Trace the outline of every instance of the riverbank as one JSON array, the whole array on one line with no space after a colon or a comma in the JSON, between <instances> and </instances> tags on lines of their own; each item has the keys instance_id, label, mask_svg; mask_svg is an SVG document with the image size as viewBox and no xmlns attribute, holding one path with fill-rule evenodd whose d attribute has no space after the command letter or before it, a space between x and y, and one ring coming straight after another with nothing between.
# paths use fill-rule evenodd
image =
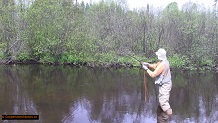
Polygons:
<instances>
[{"instance_id":1,"label":"riverbank","mask_svg":"<svg viewBox=\"0 0 218 123\"><path fill-rule=\"evenodd\" d=\"M37 64L52 65L56 66L63 65L75 66L79 67L82 66L95 68L94 67L112 68L125 68L123 67L128 68L139 67L141 66L134 66L134 64L133 63L129 63L113 62L109 63L97 62L63 62L65 63L57 62L42 62L34 60L27 60L23 61L17 60L12 60L8 61L6 60L2 60L0 63L1 64L9 65L24 64L22 65L29 64Z\"/></svg>"},{"instance_id":2,"label":"riverbank","mask_svg":"<svg viewBox=\"0 0 218 123\"><path fill-rule=\"evenodd\" d=\"M115 69L122 68L139 68L141 67L139 63L137 62L135 62L130 59L130 62L108 62L90 61L84 62L86 61L68 62L42 62L35 60L16 60L11 59L7 60L2 60L1 59L0 64L11 65L27 65L31 64L46 65L50 65L59 66L64 65L64 66L68 65L74 67L83 67L81 66L93 68L97 67L106 68L117 68ZM169 58L169 60L171 64L171 69L174 70L192 70L201 71L205 70L214 71L218 71L218 65L213 64L215 65L202 64L201 66L197 66L196 64L185 63L176 61L175 58ZM151 63L156 62L154 59L151 59L147 62Z\"/></svg>"}]
</instances>

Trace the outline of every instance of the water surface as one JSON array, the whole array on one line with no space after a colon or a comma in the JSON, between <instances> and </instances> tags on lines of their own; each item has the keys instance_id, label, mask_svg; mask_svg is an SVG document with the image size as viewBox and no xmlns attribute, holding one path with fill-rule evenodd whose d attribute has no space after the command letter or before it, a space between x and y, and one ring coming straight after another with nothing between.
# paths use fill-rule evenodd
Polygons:
<instances>
[{"instance_id":1,"label":"water surface","mask_svg":"<svg viewBox=\"0 0 218 123\"><path fill-rule=\"evenodd\" d=\"M154 80L147 75L144 78L144 71L141 69L108 69L94 68L96 69L82 67L78 68L67 66L55 66L33 65L28 65L4 66L0 66L0 94L0 115L7 115L15 114L24 115L39 115L40 119L36 121L12 121L15 122L32 122L55 123L157 123L157 89L153 83ZM194 122L213 123L218 121L218 73L209 72L200 74L198 73L172 71L172 75L173 87L171 92L170 103L173 110L173 116L169 121L173 123L182 122Z\"/></svg>"}]
</instances>

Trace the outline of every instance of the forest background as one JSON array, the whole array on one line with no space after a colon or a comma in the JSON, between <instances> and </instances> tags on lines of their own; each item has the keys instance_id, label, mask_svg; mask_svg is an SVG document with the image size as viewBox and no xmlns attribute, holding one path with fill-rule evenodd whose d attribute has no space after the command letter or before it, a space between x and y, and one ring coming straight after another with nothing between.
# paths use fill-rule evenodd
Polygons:
<instances>
[{"instance_id":1,"label":"forest background","mask_svg":"<svg viewBox=\"0 0 218 123\"><path fill-rule=\"evenodd\" d=\"M115 1L103 1L93 4L68 0L37 0L30 2L19 0L0 0L0 55L1 63L30 63L34 61L38 63L83 65L92 66L112 66L119 63L119 66L140 66L137 60L142 61L153 62L157 60L155 53L159 48L164 48L167 52L168 58L173 68L190 69L210 70L217 67L218 61L218 31L217 0L215 0L214 9L212 10L191 2L186 3L180 10L176 2L170 3L167 7L162 10L158 10L148 5L143 9L137 9L131 10L126 7L126 5Z\"/></svg>"}]
</instances>

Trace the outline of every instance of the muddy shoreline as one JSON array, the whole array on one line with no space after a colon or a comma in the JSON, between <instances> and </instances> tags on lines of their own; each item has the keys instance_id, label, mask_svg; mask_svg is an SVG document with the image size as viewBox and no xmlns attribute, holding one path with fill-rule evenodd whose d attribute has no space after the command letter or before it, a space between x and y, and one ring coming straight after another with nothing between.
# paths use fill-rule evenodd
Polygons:
<instances>
[{"instance_id":1,"label":"muddy shoreline","mask_svg":"<svg viewBox=\"0 0 218 123\"><path fill-rule=\"evenodd\" d=\"M19 60L2 60L1 59L0 64L9 65L28 65L32 64L43 65L51 65L58 66L65 65L63 66L68 65L74 67L82 67L82 66L94 68L96 67L109 68L140 68L140 66L135 66L131 63L112 62L110 63L94 62L81 62L77 63L73 62L67 62L63 63L57 62L53 63L49 62L44 63L34 60L19 61ZM208 66L204 66L197 68L193 69L199 71L200 69L201 68L205 68L202 70L210 70L218 72L218 65L214 65L212 68ZM181 68L183 69L179 68L171 67L172 70L189 70L189 68Z\"/></svg>"},{"instance_id":2,"label":"muddy shoreline","mask_svg":"<svg viewBox=\"0 0 218 123\"><path fill-rule=\"evenodd\" d=\"M111 68L123 68L121 67L130 68L136 67L138 66L133 66L133 64L129 63L114 62L110 63L92 62L81 62L77 63L73 62L67 62L63 63L57 62L53 63L49 62L44 63L34 60L20 61L16 60L12 60L10 61L1 61L0 64L11 65L22 64L20 65L37 64L52 65L57 66L62 65L77 66L81 66L92 67L92 68L96 67Z\"/></svg>"}]
</instances>

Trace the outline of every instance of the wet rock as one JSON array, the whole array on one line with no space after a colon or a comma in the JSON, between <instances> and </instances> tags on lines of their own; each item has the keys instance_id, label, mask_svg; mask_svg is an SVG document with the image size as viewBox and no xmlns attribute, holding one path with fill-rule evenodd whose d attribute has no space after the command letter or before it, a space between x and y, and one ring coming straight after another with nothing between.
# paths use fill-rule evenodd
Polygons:
<instances>
[{"instance_id":1,"label":"wet rock","mask_svg":"<svg viewBox=\"0 0 218 123\"><path fill-rule=\"evenodd\" d=\"M129 68L133 67L134 66L130 63L126 63L126 65L125 66Z\"/></svg>"},{"instance_id":2,"label":"wet rock","mask_svg":"<svg viewBox=\"0 0 218 123\"><path fill-rule=\"evenodd\" d=\"M90 62L86 64L87 67L91 67L94 68L96 66L94 62Z\"/></svg>"},{"instance_id":3,"label":"wet rock","mask_svg":"<svg viewBox=\"0 0 218 123\"><path fill-rule=\"evenodd\" d=\"M103 62L102 67L107 68L111 67L111 64L109 63L104 63Z\"/></svg>"},{"instance_id":4,"label":"wet rock","mask_svg":"<svg viewBox=\"0 0 218 123\"><path fill-rule=\"evenodd\" d=\"M1 59L0 64L5 64L6 62L6 60L2 60Z\"/></svg>"}]
</instances>

